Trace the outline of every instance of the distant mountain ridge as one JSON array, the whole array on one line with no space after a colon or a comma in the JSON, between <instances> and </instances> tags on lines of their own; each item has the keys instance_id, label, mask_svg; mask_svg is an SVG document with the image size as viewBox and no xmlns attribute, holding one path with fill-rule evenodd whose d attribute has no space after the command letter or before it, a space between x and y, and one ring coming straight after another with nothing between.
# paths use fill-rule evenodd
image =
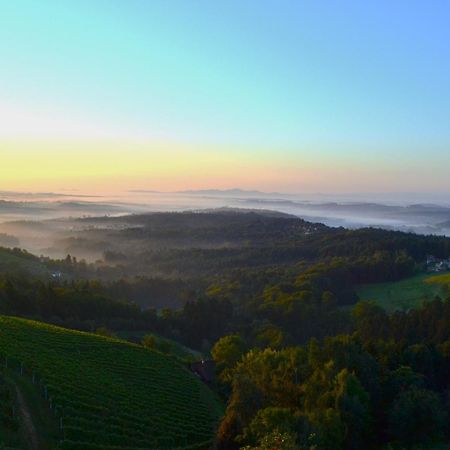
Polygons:
<instances>
[{"instance_id":1,"label":"distant mountain ridge","mask_svg":"<svg viewBox=\"0 0 450 450\"><path fill-rule=\"evenodd\" d=\"M178 191L174 193L181 194L206 195L287 195L276 192L264 192L256 190L246 190L238 188L233 188L231 189L215 189L193 190L188 190Z\"/></svg>"},{"instance_id":2,"label":"distant mountain ridge","mask_svg":"<svg viewBox=\"0 0 450 450\"><path fill-rule=\"evenodd\" d=\"M230 189L200 189L198 190L192 189L175 191L171 192L167 192L155 190L147 190L143 189L131 190L128 192L137 193L160 194L167 194L200 195L218 195L222 196L227 195L250 195L254 196L265 195L269 195L286 196L290 194L286 194L275 192L266 192L255 190L248 190L237 188L232 188Z\"/></svg>"}]
</instances>

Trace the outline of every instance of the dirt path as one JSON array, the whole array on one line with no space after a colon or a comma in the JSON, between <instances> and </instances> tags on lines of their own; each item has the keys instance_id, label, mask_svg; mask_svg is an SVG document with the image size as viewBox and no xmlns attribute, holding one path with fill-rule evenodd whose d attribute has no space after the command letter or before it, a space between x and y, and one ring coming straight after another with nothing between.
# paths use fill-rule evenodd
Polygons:
<instances>
[{"instance_id":1,"label":"dirt path","mask_svg":"<svg viewBox=\"0 0 450 450\"><path fill-rule=\"evenodd\" d=\"M17 401L20 414L22 421L24 439L29 450L38 450L39 446L37 434L27 405L23 396L18 386L16 384L15 388L16 388Z\"/></svg>"}]
</instances>

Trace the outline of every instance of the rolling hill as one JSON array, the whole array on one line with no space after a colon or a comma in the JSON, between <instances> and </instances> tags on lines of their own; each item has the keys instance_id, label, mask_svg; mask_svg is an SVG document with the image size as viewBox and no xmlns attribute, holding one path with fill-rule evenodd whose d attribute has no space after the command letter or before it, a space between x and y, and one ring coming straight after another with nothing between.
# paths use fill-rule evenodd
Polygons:
<instances>
[{"instance_id":1,"label":"rolling hill","mask_svg":"<svg viewBox=\"0 0 450 450\"><path fill-rule=\"evenodd\" d=\"M210 447L216 425L222 413L222 407L209 388L175 360L160 353L116 339L61 328L33 321L4 316L0 316L0 361L6 375L25 397L40 392L43 406L33 417L50 415L56 423L59 435L57 446L42 446L42 448L109 450L154 449L202 449ZM23 379L28 383L28 389L23 389ZM35 424L38 436L40 426ZM36 405L31 398L28 404Z\"/></svg>"},{"instance_id":2,"label":"rolling hill","mask_svg":"<svg viewBox=\"0 0 450 450\"><path fill-rule=\"evenodd\" d=\"M12 249L0 247L0 273L25 273L37 276L50 273L49 271L41 261L39 258L23 250L17 249Z\"/></svg>"}]
</instances>

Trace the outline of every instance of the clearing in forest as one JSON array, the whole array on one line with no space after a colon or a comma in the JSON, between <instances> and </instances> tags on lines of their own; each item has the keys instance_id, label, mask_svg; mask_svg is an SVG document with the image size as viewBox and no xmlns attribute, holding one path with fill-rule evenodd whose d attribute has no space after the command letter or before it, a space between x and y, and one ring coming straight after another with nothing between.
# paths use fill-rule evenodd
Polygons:
<instances>
[{"instance_id":1,"label":"clearing in forest","mask_svg":"<svg viewBox=\"0 0 450 450\"><path fill-rule=\"evenodd\" d=\"M448 285L450 282L450 272L438 274L421 274L395 282L367 284L358 286L357 293L361 300L369 300L374 301L385 309L390 312L397 310L406 310L418 307L425 301L433 300L437 295L444 299L449 292Z\"/></svg>"}]
</instances>

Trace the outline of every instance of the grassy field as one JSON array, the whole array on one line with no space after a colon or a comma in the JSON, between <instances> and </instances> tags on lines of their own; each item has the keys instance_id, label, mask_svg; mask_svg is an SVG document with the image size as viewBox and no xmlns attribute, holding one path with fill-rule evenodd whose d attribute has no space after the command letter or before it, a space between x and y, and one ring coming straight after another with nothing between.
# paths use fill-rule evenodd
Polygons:
<instances>
[{"instance_id":1,"label":"grassy field","mask_svg":"<svg viewBox=\"0 0 450 450\"><path fill-rule=\"evenodd\" d=\"M431 300L436 296L445 297L445 293L448 292L448 286L450 282L450 272L436 275L426 274L421 274L396 282L370 284L358 286L357 293L361 300L372 300L390 312L397 310L406 310L418 307L425 301Z\"/></svg>"},{"instance_id":2,"label":"grassy field","mask_svg":"<svg viewBox=\"0 0 450 450\"><path fill-rule=\"evenodd\" d=\"M450 272L432 276L426 279L425 282L431 284L441 284L439 285L446 284L450 284Z\"/></svg>"},{"instance_id":3,"label":"grassy field","mask_svg":"<svg viewBox=\"0 0 450 450\"><path fill-rule=\"evenodd\" d=\"M10 381L19 388L30 411L34 428L41 442L58 442L57 449L68 450L110 450L169 449L200 450L211 447L215 427L224 410L212 391L173 358L145 348L116 339L69 330L37 322L16 318L0 316L0 363L10 375ZM55 448L47 445L38 448Z\"/></svg>"}]
</instances>

